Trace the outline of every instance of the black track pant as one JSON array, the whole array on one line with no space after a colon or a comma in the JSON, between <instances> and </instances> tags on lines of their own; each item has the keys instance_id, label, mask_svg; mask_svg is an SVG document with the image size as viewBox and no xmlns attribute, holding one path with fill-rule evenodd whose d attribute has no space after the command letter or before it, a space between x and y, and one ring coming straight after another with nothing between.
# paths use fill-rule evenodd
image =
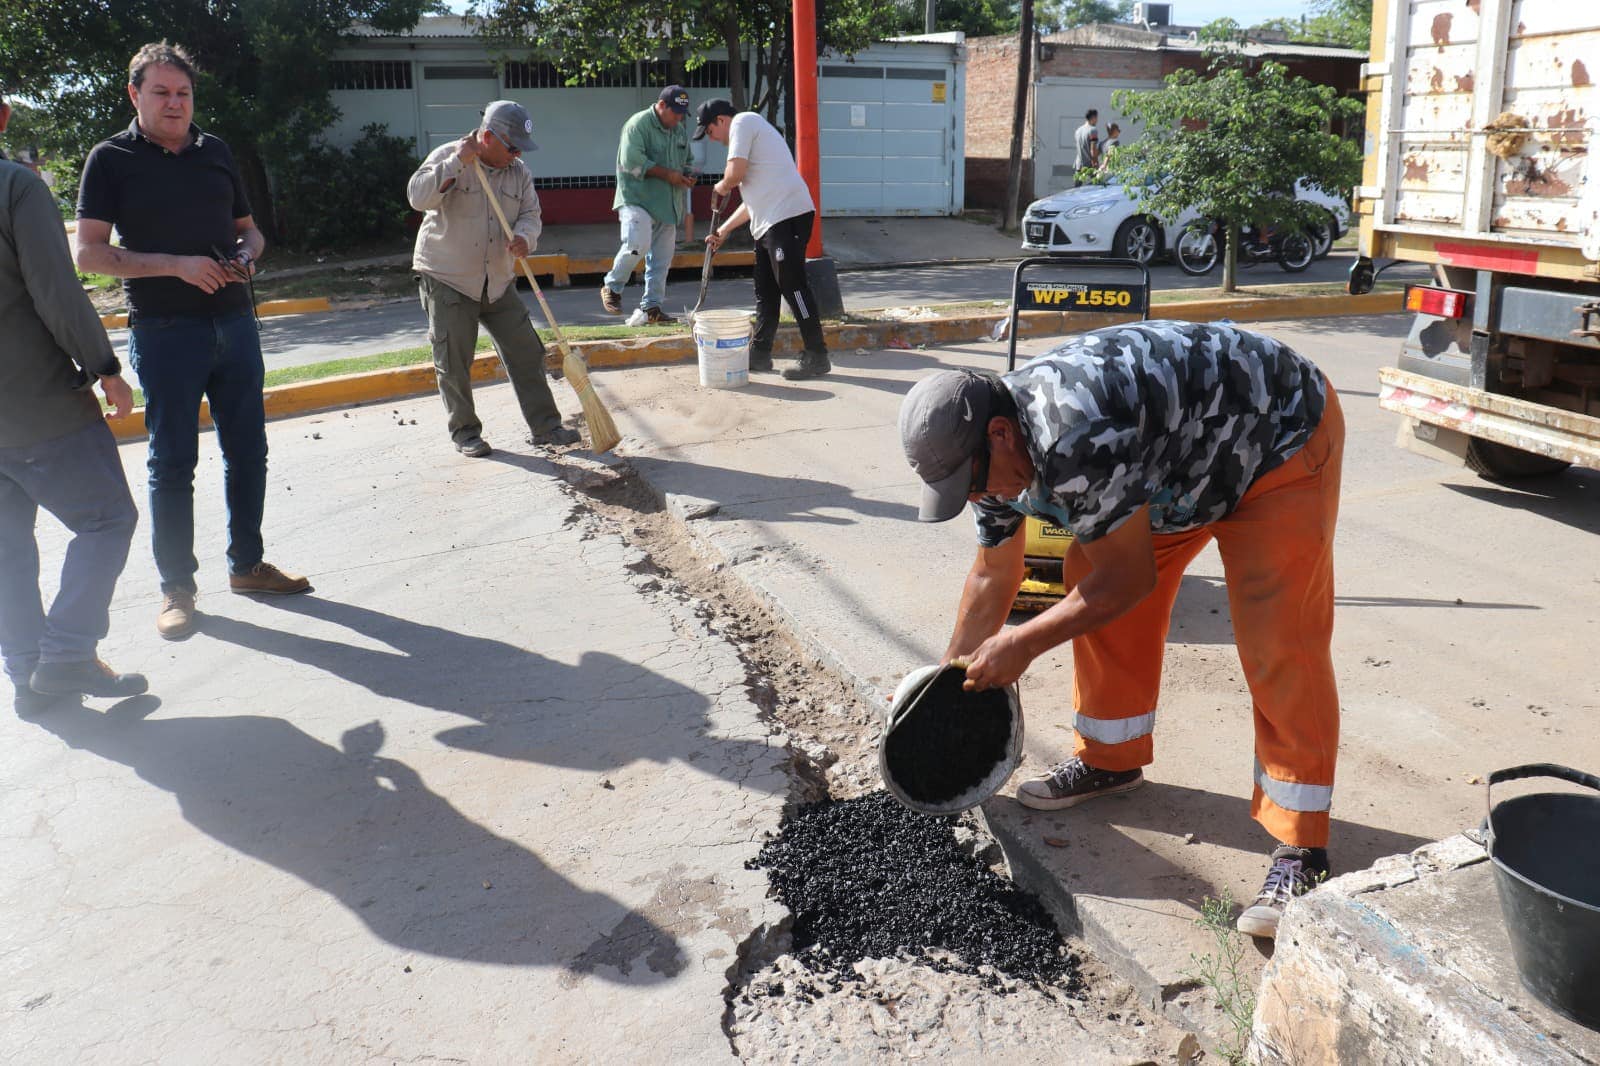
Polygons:
<instances>
[{"instance_id":1,"label":"black track pant","mask_svg":"<svg viewBox=\"0 0 1600 1066\"><path fill-rule=\"evenodd\" d=\"M780 298L786 300L799 328L807 351L824 355L827 351L815 300L808 283L805 270L805 250L814 224L814 212L809 212L774 223L755 243L754 282L757 306L755 328L751 346L752 354L771 354L779 322Z\"/></svg>"}]
</instances>

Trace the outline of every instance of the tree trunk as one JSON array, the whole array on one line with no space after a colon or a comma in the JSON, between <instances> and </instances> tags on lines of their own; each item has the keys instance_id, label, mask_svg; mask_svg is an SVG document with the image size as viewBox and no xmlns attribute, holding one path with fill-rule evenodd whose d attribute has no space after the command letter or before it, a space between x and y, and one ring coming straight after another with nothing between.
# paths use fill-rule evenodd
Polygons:
<instances>
[{"instance_id":1,"label":"tree trunk","mask_svg":"<svg viewBox=\"0 0 1600 1066\"><path fill-rule=\"evenodd\" d=\"M1230 221L1225 226L1226 239L1221 290L1224 294L1230 294L1236 292L1237 261L1240 237L1240 228L1238 224Z\"/></svg>"},{"instance_id":2,"label":"tree trunk","mask_svg":"<svg viewBox=\"0 0 1600 1066\"><path fill-rule=\"evenodd\" d=\"M731 101L735 109L742 112L749 109L750 103L746 88L744 64L741 52L741 43L738 14L735 8L730 5L724 9L724 17L722 21L722 34L728 54L729 88Z\"/></svg>"},{"instance_id":3,"label":"tree trunk","mask_svg":"<svg viewBox=\"0 0 1600 1066\"><path fill-rule=\"evenodd\" d=\"M1018 202L1020 195L1022 160L1028 98L1031 84L1033 21L1033 0L1021 0L1018 76L1014 101L1013 120L1006 198L1001 229L1012 232L1018 225Z\"/></svg>"},{"instance_id":4,"label":"tree trunk","mask_svg":"<svg viewBox=\"0 0 1600 1066\"><path fill-rule=\"evenodd\" d=\"M253 219L257 227L270 243L278 243L283 238L279 226L268 172L257 150L252 146L245 146L237 152L237 160L240 166L240 173L250 205Z\"/></svg>"}]
</instances>

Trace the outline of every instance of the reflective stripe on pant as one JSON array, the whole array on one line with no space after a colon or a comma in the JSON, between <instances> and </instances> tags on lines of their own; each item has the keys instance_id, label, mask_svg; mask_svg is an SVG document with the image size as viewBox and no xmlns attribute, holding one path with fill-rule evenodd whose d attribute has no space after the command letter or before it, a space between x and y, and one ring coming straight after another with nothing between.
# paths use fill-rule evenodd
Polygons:
<instances>
[{"instance_id":1,"label":"reflective stripe on pant","mask_svg":"<svg viewBox=\"0 0 1600 1066\"><path fill-rule=\"evenodd\" d=\"M1236 509L1221 521L1187 532L1154 536L1158 584L1148 597L1112 623L1073 641L1075 673L1076 754L1097 769L1124 770L1149 765L1163 654L1172 605L1188 563L1214 537L1222 559L1236 643L1253 702L1256 760L1251 814L1280 841L1302 847L1326 846L1338 740L1339 705L1330 649L1333 619L1333 547L1340 483L1345 424L1332 385L1319 428L1300 451L1252 485ZM1070 587L1092 570L1083 551L1073 544L1064 559L1064 578Z\"/></svg>"}]
</instances>

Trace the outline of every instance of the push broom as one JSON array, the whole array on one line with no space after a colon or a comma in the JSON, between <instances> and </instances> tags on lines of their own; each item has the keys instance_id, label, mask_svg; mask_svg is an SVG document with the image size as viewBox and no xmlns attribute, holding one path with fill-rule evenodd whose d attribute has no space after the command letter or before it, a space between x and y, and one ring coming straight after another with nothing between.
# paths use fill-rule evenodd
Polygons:
<instances>
[{"instance_id":1,"label":"push broom","mask_svg":"<svg viewBox=\"0 0 1600 1066\"><path fill-rule=\"evenodd\" d=\"M551 329L562 358L563 375L576 393L581 405L590 441L590 450L597 454L608 452L620 441L621 437L611 416L594 390L586 364L570 347L550 309L531 270L522 256L517 261L533 292ZM514 237L497 195L489 183L480 163L474 158L473 163L479 182L509 243Z\"/></svg>"}]
</instances>

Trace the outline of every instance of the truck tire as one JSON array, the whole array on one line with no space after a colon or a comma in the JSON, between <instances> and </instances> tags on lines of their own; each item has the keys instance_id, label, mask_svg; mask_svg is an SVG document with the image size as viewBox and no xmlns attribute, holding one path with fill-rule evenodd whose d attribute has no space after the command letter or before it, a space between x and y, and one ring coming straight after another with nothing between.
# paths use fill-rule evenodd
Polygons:
<instances>
[{"instance_id":1,"label":"truck tire","mask_svg":"<svg viewBox=\"0 0 1600 1066\"><path fill-rule=\"evenodd\" d=\"M1465 459L1468 468L1484 478L1492 480L1515 480L1559 473L1572 465L1567 461L1548 457L1472 436L1468 441Z\"/></svg>"}]
</instances>

